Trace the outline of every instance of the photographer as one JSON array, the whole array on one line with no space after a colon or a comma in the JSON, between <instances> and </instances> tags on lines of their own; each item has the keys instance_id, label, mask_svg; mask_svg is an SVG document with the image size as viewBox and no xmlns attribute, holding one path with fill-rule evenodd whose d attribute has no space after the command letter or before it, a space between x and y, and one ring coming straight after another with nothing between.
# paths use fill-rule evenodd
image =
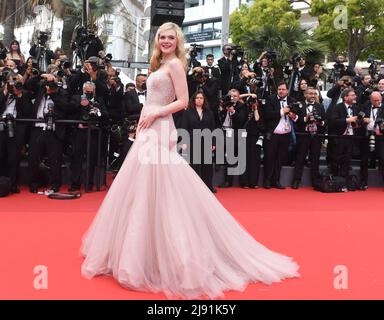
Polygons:
<instances>
[{"instance_id":1,"label":"photographer","mask_svg":"<svg viewBox=\"0 0 384 320\"><path fill-rule=\"evenodd\" d=\"M219 66L214 64L214 55L212 54L207 54L206 57L206 61L207 65L204 68L205 72L209 74L209 78L215 78L219 80L220 82L221 75Z\"/></svg>"},{"instance_id":2,"label":"photographer","mask_svg":"<svg viewBox=\"0 0 384 320\"><path fill-rule=\"evenodd\" d=\"M294 175L292 185L292 189L298 189L300 185L301 181L306 157L309 153L310 163L311 178L312 184L319 175L319 163L322 139L316 134L325 134L326 130L326 122L325 124L326 117L325 110L322 104L316 102L316 97L317 93L315 88L311 87L308 87L305 92L305 100L301 108L299 108L298 114L298 118L296 122L296 133L302 133L297 135L296 156Z\"/></svg>"},{"instance_id":3,"label":"photographer","mask_svg":"<svg viewBox=\"0 0 384 320\"><path fill-rule=\"evenodd\" d=\"M221 84L222 96L225 96L228 92L233 82L238 80L240 71L239 66L241 67L242 63L238 61L238 57L243 57L244 51L239 47L233 46L229 44L224 45L222 50L223 52L223 57L217 61L220 69L221 75Z\"/></svg>"},{"instance_id":4,"label":"photographer","mask_svg":"<svg viewBox=\"0 0 384 320\"><path fill-rule=\"evenodd\" d=\"M73 129L71 138L73 151L70 168L71 168L71 185L68 190L70 192L79 191L81 186L82 164L87 148L88 126L100 127L100 123L108 119L108 113L103 102L103 100L95 95L96 91L95 83L87 82L83 86L83 95L74 97L74 101L76 101L76 118L79 120L90 121L86 124L79 124ZM98 130L91 130L91 152L89 160L89 176L87 192L92 191L94 183L94 176L97 158L98 138Z\"/></svg>"},{"instance_id":5,"label":"photographer","mask_svg":"<svg viewBox=\"0 0 384 320\"><path fill-rule=\"evenodd\" d=\"M360 107L364 106L370 99L370 96L374 89L374 82L371 77L371 75L367 74L369 75L364 75L361 80L361 85L356 88L356 91L358 98L357 102Z\"/></svg>"},{"instance_id":6,"label":"photographer","mask_svg":"<svg viewBox=\"0 0 384 320\"><path fill-rule=\"evenodd\" d=\"M380 60L376 60L374 56L373 55L369 55L367 62L371 64L370 65L368 68L368 72L372 79L372 80L376 81L379 79L381 66L380 67L381 62Z\"/></svg>"},{"instance_id":7,"label":"photographer","mask_svg":"<svg viewBox=\"0 0 384 320\"><path fill-rule=\"evenodd\" d=\"M359 110L356 104L357 97L355 91L352 89L344 89L341 95L343 102L338 104L329 112L327 112L328 122L328 132L330 135L347 136L354 136L356 133L354 128L355 128L361 125L358 115ZM336 176L341 176L347 178L349 174L350 162L352 157L354 141L350 138L333 138L331 153L331 173Z\"/></svg>"},{"instance_id":8,"label":"photographer","mask_svg":"<svg viewBox=\"0 0 384 320\"><path fill-rule=\"evenodd\" d=\"M82 26L75 29L72 38L71 46L76 52L77 57L83 62L88 59L92 57L99 57L99 53L105 49L101 40L97 34L97 25L92 24L88 24L88 27L86 28Z\"/></svg>"},{"instance_id":9,"label":"photographer","mask_svg":"<svg viewBox=\"0 0 384 320\"><path fill-rule=\"evenodd\" d=\"M32 125L29 143L29 162L30 184L30 192L37 193L39 185L39 166L45 149L48 156L50 167L50 174L52 190L57 193L62 185L61 170L63 147L66 129L64 124L55 123L56 120L66 119L67 115L74 111L75 106L70 100L67 92L60 88L54 75L50 74L41 74L42 81L35 92L36 97L33 108L32 119L43 120L45 122L37 122Z\"/></svg>"},{"instance_id":10,"label":"photographer","mask_svg":"<svg viewBox=\"0 0 384 320\"><path fill-rule=\"evenodd\" d=\"M246 170L240 177L240 184L242 188L251 188L253 189L258 188L258 184L261 160L261 150L263 143L263 139L262 132L265 131L259 110L259 105L256 94L251 93L239 96L246 101L245 102L246 108L248 112L248 117L244 127L246 130L246 155Z\"/></svg>"},{"instance_id":11,"label":"photographer","mask_svg":"<svg viewBox=\"0 0 384 320\"><path fill-rule=\"evenodd\" d=\"M38 31L36 35L37 41L33 44L32 45L29 51L29 53L37 62L39 67L38 69L42 72L46 72L47 70L48 65L50 65L55 58L55 54L52 50L48 49L48 40L50 33L39 31Z\"/></svg>"},{"instance_id":12,"label":"photographer","mask_svg":"<svg viewBox=\"0 0 384 320\"><path fill-rule=\"evenodd\" d=\"M83 67L80 71L73 73L68 80L69 87L72 94L81 94L83 90L83 86L85 82L91 81L95 83L96 87L96 96L102 98L105 104L108 94L107 82L108 76L107 74L100 64L99 58L95 56L91 56L90 58L85 61Z\"/></svg>"},{"instance_id":13,"label":"photographer","mask_svg":"<svg viewBox=\"0 0 384 320\"><path fill-rule=\"evenodd\" d=\"M282 82L278 84L277 90L277 94L269 97L265 106L263 114L265 120L266 134L264 141L264 188L269 189L272 187L279 189L285 189L285 187L280 184L280 174L283 163L287 160L289 148L291 141L293 126L293 122L297 120L298 107L294 104L294 100L288 96L288 88L286 83Z\"/></svg>"},{"instance_id":14,"label":"photographer","mask_svg":"<svg viewBox=\"0 0 384 320\"><path fill-rule=\"evenodd\" d=\"M341 92L348 88L352 88L352 78L348 76L342 76L337 82L327 93L327 97L331 98L331 102L327 111L331 108L335 106L343 100L340 98Z\"/></svg>"},{"instance_id":15,"label":"photographer","mask_svg":"<svg viewBox=\"0 0 384 320\"><path fill-rule=\"evenodd\" d=\"M207 99L202 90L198 90L191 97L188 108L183 114L182 123L181 127L187 131L188 131L190 139L189 144L189 162L191 166L204 182L209 189L216 194L216 190L213 186L213 169L212 154L215 148L213 141L206 141L203 135L202 131L208 129L211 133L215 128L215 122L213 113L209 108ZM199 139L200 149L195 150L196 139ZM182 145L183 150L187 150L187 145ZM207 163L205 157L209 159Z\"/></svg>"},{"instance_id":16,"label":"photographer","mask_svg":"<svg viewBox=\"0 0 384 320\"><path fill-rule=\"evenodd\" d=\"M382 133L378 124L380 123L383 115L382 102L382 97L380 93L375 91L370 96L370 101L363 106L361 110L365 115L363 125L359 131L359 134L362 138L358 141L358 145L360 152L360 189L365 191L368 187L368 168L369 156L377 150L378 151L376 154L380 155L382 140L380 137Z\"/></svg>"},{"instance_id":17,"label":"photographer","mask_svg":"<svg viewBox=\"0 0 384 320\"><path fill-rule=\"evenodd\" d=\"M202 90L206 97L209 108L212 110L215 117L215 123L217 128L219 125L219 118L218 113L220 84L218 79L214 77L209 78L209 73L207 73L203 67L197 67L192 70L192 75L188 76L187 79L189 94L191 97L196 91Z\"/></svg>"},{"instance_id":18,"label":"photographer","mask_svg":"<svg viewBox=\"0 0 384 320\"><path fill-rule=\"evenodd\" d=\"M352 68L348 66L346 67L344 63L345 63L345 59L344 55L339 54L336 58L335 65L334 63L333 68L328 78L328 82L332 83L335 85L337 84L338 80L344 76L346 76L353 77L355 74Z\"/></svg>"},{"instance_id":19,"label":"photographer","mask_svg":"<svg viewBox=\"0 0 384 320\"><path fill-rule=\"evenodd\" d=\"M27 130L27 126L25 123L15 122L16 119L28 118L31 116L32 108L32 104L29 93L23 90L22 77L11 73L7 78L7 82L0 94L0 175L9 177L11 181L11 193L20 193L18 185L18 174L20 162L21 151L25 141Z\"/></svg>"},{"instance_id":20,"label":"photographer","mask_svg":"<svg viewBox=\"0 0 384 320\"><path fill-rule=\"evenodd\" d=\"M291 61L291 65L286 66L284 70L285 74L289 76L288 94L291 96L297 95L300 90L299 85L300 80L304 79L309 82L310 72L311 74L310 68L306 66L306 61L304 57L297 53L292 56Z\"/></svg>"},{"instance_id":21,"label":"photographer","mask_svg":"<svg viewBox=\"0 0 384 320\"><path fill-rule=\"evenodd\" d=\"M124 87L120 79L117 75L116 70L112 69L108 69L108 80L107 84L108 90L107 104L107 108L109 116L109 138L109 148L108 163L111 164L116 158L114 154L116 153L121 154L119 150L122 143L118 134L116 134L123 124L123 119L122 104L124 93Z\"/></svg>"},{"instance_id":22,"label":"photographer","mask_svg":"<svg viewBox=\"0 0 384 320\"><path fill-rule=\"evenodd\" d=\"M263 52L260 56L257 63L254 67L254 72L256 73L256 77L262 80L262 86L260 86L257 92L259 99L264 100L268 98L270 94L275 94L277 89L274 77L274 69L271 65L276 58L277 54L273 50L269 50Z\"/></svg>"},{"instance_id":23,"label":"photographer","mask_svg":"<svg viewBox=\"0 0 384 320\"><path fill-rule=\"evenodd\" d=\"M130 119L138 122L140 117L141 111L146 100L146 96L147 92L146 87L147 75L143 74L138 74L136 77L136 87L131 90L127 91L124 95L122 103L122 110L124 118L130 118Z\"/></svg>"},{"instance_id":24,"label":"photographer","mask_svg":"<svg viewBox=\"0 0 384 320\"><path fill-rule=\"evenodd\" d=\"M377 153L380 162L379 169L384 180L384 125L384 116L383 99L379 92L373 92L370 99L371 103L370 107L366 109L367 115L370 115L369 124L367 120L367 129L369 137L369 147L372 151L372 145L373 143L373 148Z\"/></svg>"},{"instance_id":25,"label":"photographer","mask_svg":"<svg viewBox=\"0 0 384 320\"><path fill-rule=\"evenodd\" d=\"M227 139L233 139L234 143L234 157L238 157L238 139L239 129L245 128L243 127L247 119L247 110L244 104L240 100L240 95L237 89L231 89L228 95L223 97L220 103L219 110L219 117L221 126L224 132L225 140L224 144L225 154L231 156L227 154ZM219 187L223 188L232 187L233 183L233 179L234 175L228 175L228 167L235 167L235 164L229 162L226 155L225 160L225 179L224 183Z\"/></svg>"},{"instance_id":26,"label":"photographer","mask_svg":"<svg viewBox=\"0 0 384 320\"><path fill-rule=\"evenodd\" d=\"M188 66L188 74L191 74L193 69L201 66L201 64L196 58L199 52L200 53L202 51L203 47L202 45L199 45L195 43L193 44L191 44L189 49L188 49L186 57Z\"/></svg>"}]
</instances>

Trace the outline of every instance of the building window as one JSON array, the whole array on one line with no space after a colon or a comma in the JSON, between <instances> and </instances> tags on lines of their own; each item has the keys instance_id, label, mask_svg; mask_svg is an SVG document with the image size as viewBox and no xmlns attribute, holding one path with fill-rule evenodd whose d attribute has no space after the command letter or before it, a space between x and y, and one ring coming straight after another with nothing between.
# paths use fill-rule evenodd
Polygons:
<instances>
[{"instance_id":1,"label":"building window","mask_svg":"<svg viewBox=\"0 0 384 320\"><path fill-rule=\"evenodd\" d=\"M106 33L110 36L113 35L113 25L114 25L113 21L106 21L105 24L105 29Z\"/></svg>"},{"instance_id":2,"label":"building window","mask_svg":"<svg viewBox=\"0 0 384 320\"><path fill-rule=\"evenodd\" d=\"M195 7L199 5L199 0L186 0L185 4L185 8Z\"/></svg>"}]
</instances>

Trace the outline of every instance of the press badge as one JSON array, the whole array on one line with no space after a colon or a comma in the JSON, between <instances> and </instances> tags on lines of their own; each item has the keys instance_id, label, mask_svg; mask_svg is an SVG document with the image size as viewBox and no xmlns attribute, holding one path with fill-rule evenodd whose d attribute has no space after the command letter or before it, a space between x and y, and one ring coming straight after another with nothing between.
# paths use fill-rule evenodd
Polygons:
<instances>
[{"instance_id":1,"label":"press badge","mask_svg":"<svg viewBox=\"0 0 384 320\"><path fill-rule=\"evenodd\" d=\"M232 138L233 134L233 129L226 129L226 137L228 138Z\"/></svg>"}]
</instances>

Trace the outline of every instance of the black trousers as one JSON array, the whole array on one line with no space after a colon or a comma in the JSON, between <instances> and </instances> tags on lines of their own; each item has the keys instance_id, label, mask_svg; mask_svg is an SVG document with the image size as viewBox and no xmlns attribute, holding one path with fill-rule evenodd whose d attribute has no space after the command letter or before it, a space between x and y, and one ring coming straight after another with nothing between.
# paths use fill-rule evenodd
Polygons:
<instances>
[{"instance_id":1,"label":"black trousers","mask_svg":"<svg viewBox=\"0 0 384 320\"><path fill-rule=\"evenodd\" d=\"M45 131L41 128L37 127L33 127L31 130L29 145L29 160L30 182L31 187L39 187L39 167L42 156L46 150L50 167L50 183L53 188L60 188L62 181L61 170L63 146L63 141L57 137L54 131Z\"/></svg>"},{"instance_id":2,"label":"black trousers","mask_svg":"<svg viewBox=\"0 0 384 320\"><path fill-rule=\"evenodd\" d=\"M344 137L340 138L333 138L334 140L332 145L331 166L331 173L334 175L341 176L347 178L349 174L350 163L352 158L353 152L353 148L354 144L353 137Z\"/></svg>"},{"instance_id":3,"label":"black trousers","mask_svg":"<svg viewBox=\"0 0 384 320\"><path fill-rule=\"evenodd\" d=\"M229 155L231 155L231 157L238 157L239 153L238 138L239 133L237 129L232 129L232 136L231 138L227 138L227 134L226 130L224 130L224 149L225 155L224 157L225 161L224 165L225 173L225 182L232 186L233 184L234 176L236 176L237 175L229 174L228 169L229 168L234 168L239 164L237 163L231 163L233 162L230 158L229 160ZM233 149L229 147L227 139L233 139Z\"/></svg>"},{"instance_id":4,"label":"black trousers","mask_svg":"<svg viewBox=\"0 0 384 320\"><path fill-rule=\"evenodd\" d=\"M362 137L361 139L357 139L355 143L357 144L360 152L360 179L362 184L366 185L368 181L368 177L369 159L370 152L369 149L369 138L368 136L366 137Z\"/></svg>"},{"instance_id":5,"label":"black trousers","mask_svg":"<svg viewBox=\"0 0 384 320\"><path fill-rule=\"evenodd\" d=\"M310 159L310 166L311 176L312 182L319 174L319 166L321 147L321 138L315 135L313 136L309 135L297 135L296 153L296 157L294 175L293 181L301 181L306 158L309 153Z\"/></svg>"},{"instance_id":6,"label":"black trousers","mask_svg":"<svg viewBox=\"0 0 384 320\"><path fill-rule=\"evenodd\" d=\"M71 139L72 143L73 153L70 166L71 172L71 185L75 187L80 187L82 179L82 174L86 172L83 169L83 161L85 157L87 150L88 133L88 129L84 128L75 128L73 130ZM89 161L89 186L92 187L94 183L94 177L95 169L97 161L98 130L91 130L91 139L90 143L91 151L91 155Z\"/></svg>"},{"instance_id":7,"label":"black trousers","mask_svg":"<svg viewBox=\"0 0 384 320\"><path fill-rule=\"evenodd\" d=\"M258 186L259 174L260 170L261 158L261 146L256 144L258 140L259 136L247 135L246 142L246 171L240 177L240 184L251 187Z\"/></svg>"},{"instance_id":8,"label":"black trousers","mask_svg":"<svg viewBox=\"0 0 384 320\"><path fill-rule=\"evenodd\" d=\"M190 148L190 155L189 160L191 166L203 181L210 190L213 190L213 161L212 156L213 152L208 150L207 157L210 161L206 162L205 159L206 153L204 150L204 140L201 141L201 146L200 150L193 149L193 140L192 138Z\"/></svg>"},{"instance_id":9,"label":"black trousers","mask_svg":"<svg viewBox=\"0 0 384 320\"><path fill-rule=\"evenodd\" d=\"M0 175L9 177L11 181L11 186L16 187L18 183L18 176L21 154L21 150L24 143L24 130L18 130L18 124L16 124L15 136L11 138L8 135L7 131L0 132Z\"/></svg>"},{"instance_id":10,"label":"black trousers","mask_svg":"<svg viewBox=\"0 0 384 320\"><path fill-rule=\"evenodd\" d=\"M375 149L376 147L378 157L379 159L379 169L381 173L381 174L384 181L384 136L376 136Z\"/></svg>"},{"instance_id":11,"label":"black trousers","mask_svg":"<svg viewBox=\"0 0 384 320\"><path fill-rule=\"evenodd\" d=\"M289 144L290 146L291 133L281 134L274 134L272 133L269 138L267 137L264 141L265 145L264 164L264 183L270 183L273 185L280 182L280 175L282 166L288 156Z\"/></svg>"}]
</instances>

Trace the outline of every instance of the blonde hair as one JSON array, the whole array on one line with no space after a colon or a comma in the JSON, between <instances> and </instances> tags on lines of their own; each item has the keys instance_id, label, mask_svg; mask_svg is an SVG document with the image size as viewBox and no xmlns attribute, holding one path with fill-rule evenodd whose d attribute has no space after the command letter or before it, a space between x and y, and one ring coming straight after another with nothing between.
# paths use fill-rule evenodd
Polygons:
<instances>
[{"instance_id":1,"label":"blonde hair","mask_svg":"<svg viewBox=\"0 0 384 320\"><path fill-rule=\"evenodd\" d=\"M181 29L177 24L171 22L167 22L162 24L157 31L154 41L153 52L150 61L150 72L153 72L159 69L161 65L162 55L159 45L159 41L160 33L166 31L171 30L175 30L177 40L176 49L175 53L177 57L182 63L186 71L187 70L187 66L185 54L184 43L184 36Z\"/></svg>"}]
</instances>

